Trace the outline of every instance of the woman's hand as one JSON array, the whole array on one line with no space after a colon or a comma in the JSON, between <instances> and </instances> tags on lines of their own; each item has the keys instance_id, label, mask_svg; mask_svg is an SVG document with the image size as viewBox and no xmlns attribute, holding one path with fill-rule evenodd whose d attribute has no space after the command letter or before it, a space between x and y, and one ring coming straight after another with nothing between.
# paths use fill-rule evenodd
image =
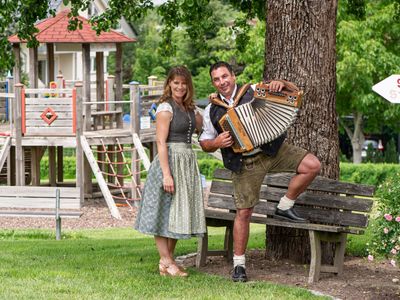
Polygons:
<instances>
[{"instance_id":1,"label":"woman's hand","mask_svg":"<svg viewBox=\"0 0 400 300\"><path fill-rule=\"evenodd\" d=\"M163 178L163 187L165 192L173 194L174 192L174 181L172 176L167 176Z\"/></svg>"}]
</instances>

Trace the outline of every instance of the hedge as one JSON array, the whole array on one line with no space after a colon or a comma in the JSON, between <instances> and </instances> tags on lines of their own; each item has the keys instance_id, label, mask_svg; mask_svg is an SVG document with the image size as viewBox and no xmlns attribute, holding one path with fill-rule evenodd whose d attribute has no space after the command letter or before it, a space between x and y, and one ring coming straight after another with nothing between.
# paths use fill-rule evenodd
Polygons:
<instances>
[{"instance_id":1,"label":"hedge","mask_svg":"<svg viewBox=\"0 0 400 300\"><path fill-rule=\"evenodd\" d=\"M381 184L388 178L400 173L400 164L387 164L381 163L377 164L369 163L362 164L342 163L340 165L340 180L349 182L373 185L377 187ZM208 180L211 180L215 169L223 167L222 162L216 159L203 158L199 158L198 161L200 172L201 174L205 175ZM64 156L64 179L75 179L75 157ZM41 159L41 178L45 179L48 178L48 172L49 168L48 163L48 157L46 156Z\"/></svg>"}]
</instances>

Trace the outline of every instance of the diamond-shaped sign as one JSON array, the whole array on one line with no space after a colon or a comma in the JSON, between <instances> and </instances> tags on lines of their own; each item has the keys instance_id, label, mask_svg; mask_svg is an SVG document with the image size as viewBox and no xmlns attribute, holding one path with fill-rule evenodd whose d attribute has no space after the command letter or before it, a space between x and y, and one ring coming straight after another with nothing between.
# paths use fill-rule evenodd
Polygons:
<instances>
[{"instance_id":1,"label":"diamond-shaped sign","mask_svg":"<svg viewBox=\"0 0 400 300\"><path fill-rule=\"evenodd\" d=\"M40 116L49 126L55 120L56 120L58 116L57 115L50 107L47 107L42 113Z\"/></svg>"},{"instance_id":2,"label":"diamond-shaped sign","mask_svg":"<svg viewBox=\"0 0 400 300\"><path fill-rule=\"evenodd\" d=\"M372 89L374 91L387 100L392 103L400 103L400 75L392 75L378 83L373 86Z\"/></svg>"}]
</instances>

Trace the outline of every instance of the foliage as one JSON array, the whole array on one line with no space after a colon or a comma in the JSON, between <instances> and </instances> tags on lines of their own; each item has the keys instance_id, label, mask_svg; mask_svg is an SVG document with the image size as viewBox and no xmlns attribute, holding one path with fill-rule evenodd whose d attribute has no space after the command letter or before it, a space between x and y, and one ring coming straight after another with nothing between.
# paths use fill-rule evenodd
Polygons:
<instances>
[{"instance_id":1,"label":"foliage","mask_svg":"<svg viewBox=\"0 0 400 300\"><path fill-rule=\"evenodd\" d=\"M399 200L400 196L400 183L398 179L400 175L400 172L389 178L379 187L377 195L378 195L378 215L375 223L373 227L373 236L372 243L369 245L370 259L373 259L373 255L383 255L387 257L391 260L391 264L394 265L398 262L400 262L400 204Z\"/></svg>"},{"instance_id":2,"label":"foliage","mask_svg":"<svg viewBox=\"0 0 400 300\"><path fill-rule=\"evenodd\" d=\"M399 163L399 156L396 150L396 145L394 140L393 138L387 143L386 148L384 154L384 161L387 163Z\"/></svg>"},{"instance_id":3,"label":"foliage","mask_svg":"<svg viewBox=\"0 0 400 300\"><path fill-rule=\"evenodd\" d=\"M347 182L359 183L364 184L372 185L377 187L383 183L384 181L398 173L400 173L400 164L374 164L370 163L360 164L344 163L340 163L340 180Z\"/></svg>"},{"instance_id":4,"label":"foliage","mask_svg":"<svg viewBox=\"0 0 400 300\"><path fill-rule=\"evenodd\" d=\"M339 5L339 11L337 33L337 108L342 124L346 124L353 132L357 132L354 122L358 116L363 116L363 123L358 125L366 132L373 133L380 133L384 124L396 130L399 126L398 120L400 116L400 107L389 103L376 94L372 92L371 87L378 82L397 71L400 64L400 58L398 54L400 50L400 22L394 22L394 1L373 1L367 0L365 8L365 18L360 10L356 13L344 10L346 2L342 0ZM355 137L361 140L360 136ZM360 2L355 0L351 2Z\"/></svg>"}]
</instances>

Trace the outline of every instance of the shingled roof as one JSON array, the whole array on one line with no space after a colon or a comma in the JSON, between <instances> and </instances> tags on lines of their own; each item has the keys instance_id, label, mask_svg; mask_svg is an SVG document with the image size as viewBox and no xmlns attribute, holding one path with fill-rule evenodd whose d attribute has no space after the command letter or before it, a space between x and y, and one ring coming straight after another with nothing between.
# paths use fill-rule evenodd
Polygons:
<instances>
[{"instance_id":1,"label":"shingled roof","mask_svg":"<svg viewBox=\"0 0 400 300\"><path fill-rule=\"evenodd\" d=\"M81 16L77 18L82 21L82 29L78 29L74 31L68 31L68 15L70 11L67 9L62 11L55 16L44 20L35 25L39 29L39 33L36 35L36 39L41 43L118 43L135 42L136 40L128 37L114 30L110 30L109 32L103 32L99 35L97 35L95 30L92 29L87 19ZM26 42L20 40L16 34L9 37L8 40L11 43L20 43Z\"/></svg>"}]
</instances>

